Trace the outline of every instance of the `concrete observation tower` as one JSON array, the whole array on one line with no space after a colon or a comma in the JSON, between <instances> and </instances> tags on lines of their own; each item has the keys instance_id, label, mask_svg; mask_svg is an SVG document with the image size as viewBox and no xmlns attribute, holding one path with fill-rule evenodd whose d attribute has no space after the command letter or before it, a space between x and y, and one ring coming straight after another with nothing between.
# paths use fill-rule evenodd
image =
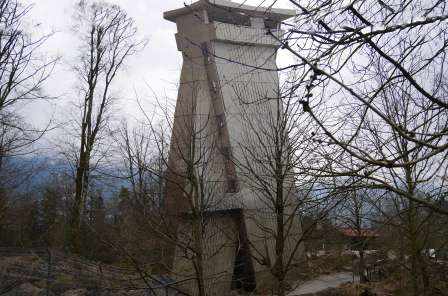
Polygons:
<instances>
[{"instance_id":1,"label":"concrete observation tower","mask_svg":"<svg viewBox=\"0 0 448 296\"><path fill-rule=\"evenodd\" d=\"M191 224L187 223L189 215L201 214L203 233L200 248L203 255L206 289L210 295L229 295L231 289L244 289L249 292L264 278L263 271L270 268L266 258L274 258L275 247L274 238L266 233L275 233L275 217L249 176L256 166L249 172L246 165L252 157L256 158L260 145L268 145L269 132L258 133L253 131L260 125L260 131L274 130L262 125L276 121L273 117L278 116L278 101L279 83L275 56L280 43L271 34L281 39L283 33L280 29L281 22L294 16L295 10L248 6L225 0L200 0L190 5L164 13L164 18L177 24L176 42L178 50L182 53L183 61L170 148L166 202L167 211L178 220L174 227L179 241L191 241ZM171 265L177 278L194 279L195 273L194 263L188 261L193 257L180 247L175 248ZM300 235L298 223L290 235ZM193 279L190 289L198 289Z\"/></svg>"}]
</instances>

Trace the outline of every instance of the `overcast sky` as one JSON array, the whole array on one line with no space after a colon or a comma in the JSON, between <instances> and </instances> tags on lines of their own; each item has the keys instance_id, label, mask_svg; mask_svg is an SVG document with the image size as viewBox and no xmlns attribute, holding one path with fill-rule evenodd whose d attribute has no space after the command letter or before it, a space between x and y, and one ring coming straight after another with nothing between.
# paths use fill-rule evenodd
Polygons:
<instances>
[{"instance_id":1,"label":"overcast sky","mask_svg":"<svg viewBox=\"0 0 448 296\"><path fill-rule=\"evenodd\" d=\"M172 98L176 97L176 84L179 78L181 65L181 56L176 47L174 36L176 29L175 24L162 19L163 12L184 6L185 1L179 0L110 0L110 2L119 4L135 21L141 36L148 39L148 44L144 51L133 57L129 60L123 74L119 78L117 90L121 99L122 110L129 117L138 116L139 112L136 102L136 93L150 101L153 92L160 96L166 95ZM52 115L61 120L68 104L75 98L73 91L75 83L70 67L75 61L78 49L76 33L72 31L73 17L73 10L77 0L21 0L25 3L34 5L30 15L34 24L40 24L38 28L44 32L55 31L54 35L47 43L44 50L50 55L62 57L46 87L46 91L52 95L57 95L61 98L50 104L34 104L28 107L26 113L28 119L39 125L43 125ZM279 0L275 6L286 8L290 7L287 0ZM253 0L244 2L257 5L263 0ZM264 0L265 4L271 4L273 0ZM243 3L243 0L233 2Z\"/></svg>"}]
</instances>

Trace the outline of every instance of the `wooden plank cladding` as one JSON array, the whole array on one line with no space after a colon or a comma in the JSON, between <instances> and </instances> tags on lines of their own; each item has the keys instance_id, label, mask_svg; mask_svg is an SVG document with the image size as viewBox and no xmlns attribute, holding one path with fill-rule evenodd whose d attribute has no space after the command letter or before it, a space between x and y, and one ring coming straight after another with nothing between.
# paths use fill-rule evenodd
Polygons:
<instances>
[{"instance_id":1,"label":"wooden plank cladding","mask_svg":"<svg viewBox=\"0 0 448 296\"><path fill-rule=\"evenodd\" d=\"M215 33L214 38L217 41L251 45L266 46L278 47L279 43L275 38L267 34L267 29L263 28L257 28L242 26L237 26L230 24L218 22L214 22ZM283 32L280 30L270 30L271 33L279 39L281 39Z\"/></svg>"}]
</instances>

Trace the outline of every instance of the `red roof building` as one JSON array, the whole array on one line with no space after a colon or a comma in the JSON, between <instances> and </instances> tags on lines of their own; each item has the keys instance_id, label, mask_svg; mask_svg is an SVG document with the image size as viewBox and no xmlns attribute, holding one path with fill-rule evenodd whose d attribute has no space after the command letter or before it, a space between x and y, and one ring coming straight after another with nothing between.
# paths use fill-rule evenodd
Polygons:
<instances>
[{"instance_id":1,"label":"red roof building","mask_svg":"<svg viewBox=\"0 0 448 296\"><path fill-rule=\"evenodd\" d=\"M367 229L356 230L358 229L344 228L346 229L340 229L340 230L344 236L351 237L363 237L368 238L379 237L379 233L373 230Z\"/></svg>"}]
</instances>

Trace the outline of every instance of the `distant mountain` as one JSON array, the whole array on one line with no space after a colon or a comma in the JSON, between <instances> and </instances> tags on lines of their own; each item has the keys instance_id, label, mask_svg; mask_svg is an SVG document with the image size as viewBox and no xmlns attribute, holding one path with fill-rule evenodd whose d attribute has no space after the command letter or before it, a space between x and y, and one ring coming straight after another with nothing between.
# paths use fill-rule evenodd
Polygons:
<instances>
[{"instance_id":1,"label":"distant mountain","mask_svg":"<svg viewBox=\"0 0 448 296\"><path fill-rule=\"evenodd\" d=\"M6 160L2 179L6 185L7 182L9 187L24 193L29 192L40 188L52 180L55 180L67 178L69 180L73 178L74 170L69 163L61 159L41 156L26 157L22 156L16 156ZM128 187L129 183L127 180L121 179L115 176L119 170L119 166L104 166L95 171L92 176L92 180L96 180L96 185L103 193L105 198L109 198L123 186Z\"/></svg>"}]
</instances>

